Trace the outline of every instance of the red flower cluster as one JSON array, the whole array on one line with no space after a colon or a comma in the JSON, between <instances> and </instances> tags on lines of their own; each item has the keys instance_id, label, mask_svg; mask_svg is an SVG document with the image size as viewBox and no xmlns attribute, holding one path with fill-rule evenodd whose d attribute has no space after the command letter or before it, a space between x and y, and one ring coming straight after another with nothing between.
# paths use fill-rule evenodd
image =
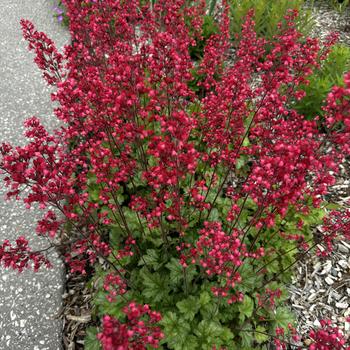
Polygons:
<instances>
[{"instance_id":1,"label":"red flower cluster","mask_svg":"<svg viewBox=\"0 0 350 350\"><path fill-rule=\"evenodd\" d=\"M34 271L37 271L43 264L48 268L52 266L49 261L40 251L33 252L28 246L28 241L23 237L19 237L16 241L16 246L12 246L8 240L5 240L3 244L0 247L0 264L1 262L5 268L10 267L20 272L24 269L29 268L33 266Z\"/></svg>"},{"instance_id":2,"label":"red flower cluster","mask_svg":"<svg viewBox=\"0 0 350 350\"><path fill-rule=\"evenodd\" d=\"M107 291L108 292L107 299L111 302L115 301L117 295L122 295L126 293L127 289L127 285L125 281L125 277L121 276L123 271L120 271L121 275L113 274L109 274L105 277L103 286L106 292Z\"/></svg>"},{"instance_id":3,"label":"red flower cluster","mask_svg":"<svg viewBox=\"0 0 350 350\"><path fill-rule=\"evenodd\" d=\"M161 320L160 314L154 311L151 311L148 305L139 305L131 301L123 310L123 312L127 318L125 324L108 315L104 316L102 333L98 334L104 350L127 350L131 349L136 350L142 350L147 349L147 346L151 346L154 348L158 348L159 342L164 336L159 327L153 325Z\"/></svg>"},{"instance_id":4,"label":"red flower cluster","mask_svg":"<svg viewBox=\"0 0 350 350\"><path fill-rule=\"evenodd\" d=\"M274 337L274 343L276 350L286 350L287 348L287 343L285 339L286 337L284 328L280 327L275 328L276 337ZM294 342L298 342L301 338L297 335L296 330L293 326L293 325L289 323L288 326L288 338L291 338Z\"/></svg>"},{"instance_id":5,"label":"red flower cluster","mask_svg":"<svg viewBox=\"0 0 350 350\"><path fill-rule=\"evenodd\" d=\"M315 330L311 330L309 334L310 338L314 341L309 347L309 350L350 350L350 345L346 345L347 342L342 333L337 327L332 326L332 322L329 320L320 320L321 329Z\"/></svg>"},{"instance_id":6,"label":"red flower cluster","mask_svg":"<svg viewBox=\"0 0 350 350\"><path fill-rule=\"evenodd\" d=\"M29 49L35 52L36 56L34 61L43 72L43 76L49 85L54 85L61 80L64 75L61 76L60 72L63 67L63 56L58 51L55 46L53 41L47 37L45 33L36 31L33 24L27 20L21 20L21 24L23 29L23 37L28 41L29 45Z\"/></svg>"},{"instance_id":7,"label":"red flower cluster","mask_svg":"<svg viewBox=\"0 0 350 350\"><path fill-rule=\"evenodd\" d=\"M40 235L44 235L48 234L51 238L54 238L62 223L62 221L57 220L56 214L51 210L49 210L44 216L43 220L39 220L37 225L36 232Z\"/></svg>"},{"instance_id":8,"label":"red flower cluster","mask_svg":"<svg viewBox=\"0 0 350 350\"><path fill-rule=\"evenodd\" d=\"M325 244L326 248L325 250L318 250L317 254L321 256L328 256L333 249L333 245L336 238L340 238L350 240L350 208L345 210L341 210L335 211L337 210L332 211L328 216L324 218L324 223L322 227L323 230L321 239L321 243Z\"/></svg>"},{"instance_id":9,"label":"red flower cluster","mask_svg":"<svg viewBox=\"0 0 350 350\"><path fill-rule=\"evenodd\" d=\"M35 117L27 121L27 136L31 141L27 146L14 148L6 144L1 147L1 168L7 174L5 181L11 187L8 196L17 196L24 187L31 190L24 200L29 205L36 201L42 206L50 204L58 208L76 228L88 226L91 233L100 234L103 224L119 225L126 238L133 235L127 224L118 194L127 183L135 190L139 184L148 190L134 194L129 205L136 212L142 231L146 222L149 228L163 228L165 219L177 226L179 232L185 232L189 221L188 215L192 210L207 211L209 215L228 178L242 157L249 161L249 174L231 198L232 213L227 217L234 223L238 221L242 199L249 195L260 208L252 223L255 227L272 226L276 214L283 216L290 204L307 212L306 196L311 196L316 206L334 178L330 171L337 172L337 164L348 150L345 146L349 136L347 130L334 130L326 135L320 135L315 121L308 121L291 108L293 100L298 97L298 87L319 63L320 49L316 39L302 40L293 23L296 14L292 13L286 18L285 28L269 43L256 37L250 16L245 23L240 44L233 64L227 64L230 45L228 16L225 10L218 24L220 31L208 40L202 61L196 68L189 55L189 49L199 37L203 5L184 6L184 0L158 1L152 11L148 6L140 7L137 0L128 0L127 6L120 1L86 2L67 0L65 4L70 21L73 44L65 48L64 56L59 54L51 41L35 30L29 21L21 21L24 34L37 56L36 61L50 83L58 88L51 98L60 104L55 113L65 124L52 136L47 133ZM335 89L329 98L326 109L328 123L335 119L347 125L346 99L347 89ZM38 229L39 233L48 232L51 237L58 228L57 220L50 214ZM202 99L190 88L195 70L205 80L199 83L206 92ZM321 151L325 140L334 148L326 155ZM87 191L98 188L98 196L92 201Z\"/></svg>"},{"instance_id":10,"label":"red flower cluster","mask_svg":"<svg viewBox=\"0 0 350 350\"><path fill-rule=\"evenodd\" d=\"M220 296L225 298L229 296L231 290L234 290L236 283L241 281L241 277L236 268L242 264L241 256L244 256L245 249L238 237L238 231L231 234L227 234L223 231L220 223L216 222L205 222L204 227L199 233L200 236L196 244L196 248L191 248L188 257L184 252L180 258L181 262L184 267L188 267L186 261L192 264L198 262L208 276L219 276L225 280L225 287L213 287L212 290L215 296ZM231 303L243 299L242 294L231 295L227 302ZM180 246L177 250L181 250Z\"/></svg>"},{"instance_id":11,"label":"red flower cluster","mask_svg":"<svg viewBox=\"0 0 350 350\"><path fill-rule=\"evenodd\" d=\"M108 257L111 253L111 249L107 243L101 241L100 235L95 234L91 234L88 237L78 240L71 245L70 251L65 254L65 260L71 268L71 273L77 273L86 274L86 268L87 264L92 266L95 262L98 256L102 257Z\"/></svg>"},{"instance_id":12,"label":"red flower cluster","mask_svg":"<svg viewBox=\"0 0 350 350\"><path fill-rule=\"evenodd\" d=\"M282 292L278 287L276 290L272 290L268 288L266 288L265 292L263 295L257 294L258 304L259 307L268 306L273 308L275 304L275 300L281 297L282 293Z\"/></svg>"},{"instance_id":13,"label":"red flower cluster","mask_svg":"<svg viewBox=\"0 0 350 350\"><path fill-rule=\"evenodd\" d=\"M344 77L344 87L339 87L337 86L333 87L327 98L327 104L324 108L326 115L326 123L329 129L336 132L331 133L330 140L334 143L338 144L341 149L344 153L342 154L349 154L350 148L350 115L349 111L350 97L350 73L346 73ZM336 161L340 158L335 157L332 161Z\"/></svg>"}]
</instances>

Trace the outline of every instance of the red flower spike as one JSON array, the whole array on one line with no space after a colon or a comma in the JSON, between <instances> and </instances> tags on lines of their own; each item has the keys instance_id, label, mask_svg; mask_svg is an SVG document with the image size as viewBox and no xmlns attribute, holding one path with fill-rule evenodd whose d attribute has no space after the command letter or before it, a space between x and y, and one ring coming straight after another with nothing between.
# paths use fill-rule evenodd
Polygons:
<instances>
[{"instance_id":1,"label":"red flower spike","mask_svg":"<svg viewBox=\"0 0 350 350\"><path fill-rule=\"evenodd\" d=\"M23 237L19 237L16 241L16 245L12 246L8 240L5 240L3 244L0 247L0 262L5 268L9 267L20 272L21 272L25 269L33 267L34 271L38 271L41 266L52 267L49 261L41 252L34 252L30 249L28 245L28 241Z\"/></svg>"},{"instance_id":2,"label":"red flower spike","mask_svg":"<svg viewBox=\"0 0 350 350\"><path fill-rule=\"evenodd\" d=\"M320 320L321 328L316 330L310 330L309 335L313 342L309 346L309 350L350 350L350 345L347 341L343 334L338 327L333 326L330 320Z\"/></svg>"},{"instance_id":3,"label":"red flower spike","mask_svg":"<svg viewBox=\"0 0 350 350\"><path fill-rule=\"evenodd\" d=\"M161 316L158 312L152 311L148 305L141 305L131 302L123 309L123 312L126 316L126 322L122 323L110 316L104 316L102 333L98 333L98 337L102 344L104 350L113 350L117 349L122 350L126 350L130 349L141 350L147 349L149 345L153 348L158 348L159 342L164 336L159 327L154 325L161 320Z\"/></svg>"}]
</instances>

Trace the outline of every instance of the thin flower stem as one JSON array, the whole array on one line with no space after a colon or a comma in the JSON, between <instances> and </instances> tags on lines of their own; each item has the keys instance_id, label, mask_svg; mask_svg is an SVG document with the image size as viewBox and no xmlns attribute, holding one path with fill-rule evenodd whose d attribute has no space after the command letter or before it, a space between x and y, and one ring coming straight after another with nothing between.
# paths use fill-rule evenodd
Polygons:
<instances>
[{"instance_id":1,"label":"thin flower stem","mask_svg":"<svg viewBox=\"0 0 350 350\"><path fill-rule=\"evenodd\" d=\"M299 346L295 344L280 338L276 335L271 334L266 332L255 330L257 329L232 329L235 331L242 332L257 333L265 335L271 338L277 339L290 346L297 347Z\"/></svg>"},{"instance_id":2,"label":"thin flower stem","mask_svg":"<svg viewBox=\"0 0 350 350\"><path fill-rule=\"evenodd\" d=\"M275 261L291 252L300 248L297 246L294 247L286 251L282 254L278 255L274 258L268 262L256 271L256 275L257 274L263 270L270 264ZM312 239L309 240L304 243L308 243L314 240Z\"/></svg>"},{"instance_id":3,"label":"thin flower stem","mask_svg":"<svg viewBox=\"0 0 350 350\"><path fill-rule=\"evenodd\" d=\"M259 105L259 106L254 113L244 134L235 154L233 158L237 157L245 140L248 135L253 124L253 122L255 118L262 106L265 99L267 95L267 91L266 91ZM228 168L223 180L217 191L213 201L208 211L207 218L205 219L208 219L212 209L213 208L218 197L221 193L222 189L226 182L230 173L232 170L235 163L232 162Z\"/></svg>"},{"instance_id":4,"label":"thin flower stem","mask_svg":"<svg viewBox=\"0 0 350 350\"><path fill-rule=\"evenodd\" d=\"M295 261L282 270L276 275L268 280L264 285L265 286L277 279L277 278L283 274L292 267L296 264L302 259L300 257L299 259L295 259ZM303 257L309 253L309 251L310 251L317 246L318 243L314 243L311 247L308 248L305 252L301 254L302 256Z\"/></svg>"},{"instance_id":5,"label":"thin flower stem","mask_svg":"<svg viewBox=\"0 0 350 350\"><path fill-rule=\"evenodd\" d=\"M66 215L65 211L59 203L55 202L51 202L66 218L70 224L72 224L76 230L80 233L82 237L88 241L90 245L101 258L108 264L119 274L121 274L118 268L107 258L96 249L95 249L94 245L91 241L89 237L83 233L83 232L78 225L76 225L74 221L73 221Z\"/></svg>"},{"instance_id":6,"label":"thin flower stem","mask_svg":"<svg viewBox=\"0 0 350 350\"><path fill-rule=\"evenodd\" d=\"M249 194L248 192L244 198L243 202L240 207L240 210L236 218L233 222L230 228L229 234L231 235L233 230L238 222L240 218L242 213L245 206L245 204L249 196Z\"/></svg>"}]
</instances>

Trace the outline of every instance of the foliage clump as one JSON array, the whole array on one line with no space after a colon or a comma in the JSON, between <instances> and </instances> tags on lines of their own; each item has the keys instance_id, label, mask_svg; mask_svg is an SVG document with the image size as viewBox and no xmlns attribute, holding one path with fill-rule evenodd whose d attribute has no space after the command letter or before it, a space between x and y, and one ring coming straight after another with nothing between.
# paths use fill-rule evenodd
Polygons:
<instances>
[{"instance_id":1,"label":"foliage clump","mask_svg":"<svg viewBox=\"0 0 350 350\"><path fill-rule=\"evenodd\" d=\"M104 349L141 349L161 347L165 349L265 349L271 337L279 349L285 348L288 334L293 342L298 342L291 312L282 302L288 298L283 284L290 281L289 269L295 264L296 256L303 257L315 247L311 226L323 220L322 197L334 182L341 163L350 152L349 74L344 79L345 87L335 87L327 97L324 117L328 132L321 133L316 123L290 107L305 94L301 87L326 56L320 53L321 45L317 39L304 38L295 27L296 11L290 11L280 23L277 35L269 40L259 37L254 30L253 12L249 12L242 28L241 39L232 62L231 51L229 6L224 6L213 33L206 39L203 57L195 62L191 57L191 50L201 39L206 7L204 1L160 0L151 5L134 0L63 0L70 22L72 42L61 55L46 34L37 31L29 21L22 20L23 33L48 84L57 87L51 98L58 103L55 113L63 125L50 135L35 116L26 121L28 144L20 148L2 143L0 165L9 188L8 197L22 198L27 205L54 206L61 214L59 219L50 209L38 224L38 234L52 236L69 225L74 233L64 245L65 258L73 273L84 273L93 268L100 283L95 299L96 313L103 320L99 330L90 330L89 346L99 346L99 339ZM22 238L19 243L26 248L11 254L8 242L0 249L0 260L13 268L22 268L16 262L32 253ZM330 224L323 236L328 249L337 237ZM35 261L45 263L44 252L36 252ZM349 238L348 225L340 225L341 234ZM332 37L323 45L327 51L334 41ZM350 213L334 214L336 218L347 218ZM316 345L323 336L313 333Z\"/></svg>"}]
</instances>

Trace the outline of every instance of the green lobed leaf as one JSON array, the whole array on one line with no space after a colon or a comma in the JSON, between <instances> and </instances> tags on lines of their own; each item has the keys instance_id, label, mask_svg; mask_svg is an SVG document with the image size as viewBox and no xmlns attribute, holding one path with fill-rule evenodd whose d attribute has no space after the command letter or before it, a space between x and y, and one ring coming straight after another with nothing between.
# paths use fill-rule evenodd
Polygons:
<instances>
[{"instance_id":1,"label":"green lobed leaf","mask_svg":"<svg viewBox=\"0 0 350 350\"><path fill-rule=\"evenodd\" d=\"M175 258L171 258L170 262L169 262L165 265L166 267L170 272L170 280L169 282L171 286L177 285L183 282L184 280L184 269L182 265L180 264L179 260ZM186 273L187 283L190 283L197 274L196 267L191 265L186 268Z\"/></svg>"},{"instance_id":2,"label":"green lobed leaf","mask_svg":"<svg viewBox=\"0 0 350 350\"><path fill-rule=\"evenodd\" d=\"M211 350L214 346L221 347L223 344L228 343L233 339L233 335L231 331L227 327L223 327L220 323L210 320L202 320L198 325L194 332L199 339L201 345L201 349L206 349Z\"/></svg>"},{"instance_id":3,"label":"green lobed leaf","mask_svg":"<svg viewBox=\"0 0 350 350\"><path fill-rule=\"evenodd\" d=\"M239 334L242 340L241 344L243 348L252 349L252 345L254 338L252 330L252 325L248 324L246 326L245 324L243 329Z\"/></svg>"},{"instance_id":4,"label":"green lobed leaf","mask_svg":"<svg viewBox=\"0 0 350 350\"><path fill-rule=\"evenodd\" d=\"M96 327L88 327L86 331L86 335L84 341L84 349L87 350L100 350L102 349L100 341L97 338L98 331Z\"/></svg>"},{"instance_id":5,"label":"green lobed leaf","mask_svg":"<svg viewBox=\"0 0 350 350\"><path fill-rule=\"evenodd\" d=\"M139 266L146 265L149 267L151 267L156 270L160 267L161 267L162 264L159 262L160 258L157 251L154 249L148 249L146 250L147 254L142 256L139 261L138 264Z\"/></svg>"},{"instance_id":6,"label":"green lobed leaf","mask_svg":"<svg viewBox=\"0 0 350 350\"><path fill-rule=\"evenodd\" d=\"M188 335L186 338L185 343L180 346L175 346L174 349L177 350L195 350L199 348L199 346L198 341L196 337L192 335Z\"/></svg>"},{"instance_id":7,"label":"green lobed leaf","mask_svg":"<svg viewBox=\"0 0 350 350\"><path fill-rule=\"evenodd\" d=\"M278 307L273 315L272 313L271 316L274 320L274 321L272 326L274 330L277 327L281 327L287 329L289 323L292 323L294 320L294 314L288 309L284 307Z\"/></svg>"},{"instance_id":8,"label":"green lobed leaf","mask_svg":"<svg viewBox=\"0 0 350 350\"><path fill-rule=\"evenodd\" d=\"M269 340L270 337L266 334L263 333L267 333L267 331L263 326L259 326L256 328L255 337L255 341L259 344L261 344Z\"/></svg>"},{"instance_id":9,"label":"green lobed leaf","mask_svg":"<svg viewBox=\"0 0 350 350\"><path fill-rule=\"evenodd\" d=\"M153 273L148 271L145 267L140 272L140 276L142 280L143 284L142 295L149 300L147 301L151 303L163 302L168 299L169 295L168 279L166 275L161 275L160 273L156 272Z\"/></svg>"},{"instance_id":10,"label":"green lobed leaf","mask_svg":"<svg viewBox=\"0 0 350 350\"><path fill-rule=\"evenodd\" d=\"M205 306L206 305L211 301L211 297L209 293L210 292L204 291L200 293L200 295L199 302L201 306Z\"/></svg>"},{"instance_id":11,"label":"green lobed leaf","mask_svg":"<svg viewBox=\"0 0 350 350\"><path fill-rule=\"evenodd\" d=\"M250 292L254 290L255 289L257 285L261 285L261 281L263 277L262 275L258 275L254 272L253 267L253 265L249 264L243 264L240 268L240 273L242 277L242 282L240 285L241 289L246 292Z\"/></svg>"},{"instance_id":12,"label":"green lobed leaf","mask_svg":"<svg viewBox=\"0 0 350 350\"><path fill-rule=\"evenodd\" d=\"M245 317L249 319L252 315L254 308L254 302L252 298L251 298L247 295L245 295L243 300L244 301L238 304L238 309L240 313L239 318L243 321Z\"/></svg>"},{"instance_id":13,"label":"green lobed leaf","mask_svg":"<svg viewBox=\"0 0 350 350\"><path fill-rule=\"evenodd\" d=\"M191 322L199 310L200 306L199 299L193 296L188 297L188 298L181 301L177 303L176 304L177 307L182 314L184 314L184 318L189 320Z\"/></svg>"},{"instance_id":14,"label":"green lobed leaf","mask_svg":"<svg viewBox=\"0 0 350 350\"><path fill-rule=\"evenodd\" d=\"M202 315L203 319L216 319L219 313L219 309L217 305L217 304L212 302L205 305L200 308L200 314Z\"/></svg>"},{"instance_id":15,"label":"green lobed leaf","mask_svg":"<svg viewBox=\"0 0 350 350\"><path fill-rule=\"evenodd\" d=\"M176 349L181 349L186 344L188 337L189 333L191 330L190 324L183 318L179 317L173 312L168 312L164 314L162 319L160 323L163 327L165 335L165 338L162 343L166 343L169 348ZM194 340L189 340L192 341Z\"/></svg>"}]
</instances>

